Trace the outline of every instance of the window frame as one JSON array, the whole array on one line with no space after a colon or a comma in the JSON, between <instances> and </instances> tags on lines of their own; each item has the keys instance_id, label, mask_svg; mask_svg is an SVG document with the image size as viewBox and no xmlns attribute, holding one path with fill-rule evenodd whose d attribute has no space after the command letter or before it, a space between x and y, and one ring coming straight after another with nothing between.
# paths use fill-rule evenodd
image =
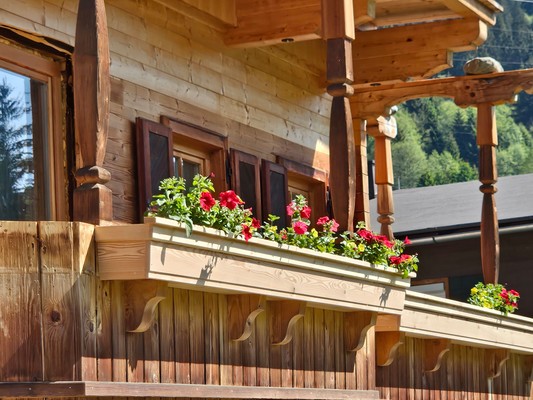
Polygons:
<instances>
[{"instance_id":1,"label":"window frame","mask_svg":"<svg viewBox=\"0 0 533 400\"><path fill-rule=\"evenodd\" d=\"M46 98L46 137L40 138L41 143L46 143L46 148L43 152L42 165L46 171L42 171L43 184L44 208L43 215L38 217L47 220L69 220L69 201L66 168L67 161L64 149L66 140L65 126L67 125L66 116L66 111L67 106L62 104L64 99L62 84L62 76L66 69L65 57L55 56L59 59L55 59L34 47L18 45L15 41L0 41L0 68L5 69L41 82L47 85Z\"/></svg>"}]
</instances>

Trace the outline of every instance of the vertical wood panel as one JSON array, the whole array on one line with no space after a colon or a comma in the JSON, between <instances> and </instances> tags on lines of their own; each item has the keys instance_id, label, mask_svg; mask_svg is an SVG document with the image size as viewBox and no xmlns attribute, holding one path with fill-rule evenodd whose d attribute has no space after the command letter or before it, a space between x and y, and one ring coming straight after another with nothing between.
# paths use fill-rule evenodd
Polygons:
<instances>
[{"instance_id":1,"label":"vertical wood panel","mask_svg":"<svg viewBox=\"0 0 533 400\"><path fill-rule=\"evenodd\" d=\"M324 350L325 382L325 387L331 389L335 389L335 354L339 351L343 351L335 347L335 313L327 309L324 313Z\"/></svg>"},{"instance_id":2,"label":"vertical wood panel","mask_svg":"<svg viewBox=\"0 0 533 400\"><path fill-rule=\"evenodd\" d=\"M306 388L315 387L314 364L315 343L314 338L314 308L307 307L303 320L304 324L304 347L306 350L304 354L304 384Z\"/></svg>"},{"instance_id":3,"label":"vertical wood panel","mask_svg":"<svg viewBox=\"0 0 533 400\"><path fill-rule=\"evenodd\" d=\"M160 379L162 383L176 383L176 377L175 344L175 339L174 334L175 330L174 317L174 289L166 287L166 298L159 303L159 323L160 331L159 335L160 339Z\"/></svg>"},{"instance_id":4,"label":"vertical wood panel","mask_svg":"<svg viewBox=\"0 0 533 400\"><path fill-rule=\"evenodd\" d=\"M219 321L218 310L218 295L213 293L204 293L204 315L205 337L205 352L206 384L211 384L215 385L220 384L220 379L219 366L220 360L219 356L220 342L218 325Z\"/></svg>"},{"instance_id":5,"label":"vertical wood panel","mask_svg":"<svg viewBox=\"0 0 533 400\"><path fill-rule=\"evenodd\" d=\"M42 336L40 291L38 247L37 240L37 224L33 222L16 222L0 221L0 291L3 295L1 304L2 310L2 322L0 326L0 381L30 381L43 379L41 338ZM20 317L21 310L26 315L25 319Z\"/></svg>"},{"instance_id":6,"label":"vertical wood panel","mask_svg":"<svg viewBox=\"0 0 533 400\"><path fill-rule=\"evenodd\" d=\"M219 314L219 318L218 322L220 331L219 335L220 339L220 381L221 385L232 385L232 376L231 361L229 349L229 345L228 314L227 296L222 294L218 295Z\"/></svg>"},{"instance_id":7,"label":"vertical wood panel","mask_svg":"<svg viewBox=\"0 0 533 400\"><path fill-rule=\"evenodd\" d=\"M315 388L325 388L325 355L324 344L325 340L324 329L324 310L320 309L314 309L314 354Z\"/></svg>"},{"instance_id":8,"label":"vertical wood panel","mask_svg":"<svg viewBox=\"0 0 533 400\"><path fill-rule=\"evenodd\" d=\"M125 327L124 298L124 286L122 282L118 281L113 281L111 285L111 314L112 312L111 324L113 357L112 368L112 376L114 382L127 382L127 371Z\"/></svg>"},{"instance_id":9,"label":"vertical wood panel","mask_svg":"<svg viewBox=\"0 0 533 400\"><path fill-rule=\"evenodd\" d=\"M112 329L111 304L111 282L98 280L97 283L97 344L97 362L98 380L103 381L112 381L113 379L112 369L113 361Z\"/></svg>"},{"instance_id":10,"label":"vertical wood panel","mask_svg":"<svg viewBox=\"0 0 533 400\"><path fill-rule=\"evenodd\" d=\"M189 319L189 295L187 290L179 289L174 289L174 309L175 329L176 373L176 379L177 383L191 383L190 356L189 344L190 340Z\"/></svg>"},{"instance_id":11,"label":"vertical wood panel","mask_svg":"<svg viewBox=\"0 0 533 400\"><path fill-rule=\"evenodd\" d=\"M337 389L345 389L346 387L345 357L346 349L345 351L344 337L343 333L344 331L344 314L341 312L335 312L334 316L334 320L335 326L334 325L335 354L335 384Z\"/></svg>"},{"instance_id":12,"label":"vertical wood panel","mask_svg":"<svg viewBox=\"0 0 533 400\"><path fill-rule=\"evenodd\" d=\"M196 291L189 291L189 308L190 346L191 368L191 384L205 384L205 354L204 345L205 339L204 326L203 293Z\"/></svg>"},{"instance_id":13,"label":"vertical wood panel","mask_svg":"<svg viewBox=\"0 0 533 400\"><path fill-rule=\"evenodd\" d=\"M304 365L304 354L307 350L304 344L304 336L305 314L304 318L295 325L294 329L294 333L292 342L293 360L293 383L294 387L298 388L302 388L305 386Z\"/></svg>"},{"instance_id":14,"label":"vertical wood panel","mask_svg":"<svg viewBox=\"0 0 533 400\"><path fill-rule=\"evenodd\" d=\"M79 304L78 294L73 289L79 275L77 271L73 271L73 233L71 224L55 222L51 223L40 222L38 230L41 241L40 255L42 266L41 280L42 284L43 332L44 364L44 379L52 381L63 380L79 380L81 376L80 362L81 358L80 350L81 328L78 304Z\"/></svg>"},{"instance_id":15,"label":"vertical wood panel","mask_svg":"<svg viewBox=\"0 0 533 400\"><path fill-rule=\"evenodd\" d=\"M270 366L269 354L270 344L270 337L269 333L267 313L263 312L256 317L256 327L255 332L257 356L258 367L257 370L257 382L258 386L270 386L270 376L269 372Z\"/></svg>"}]
</instances>

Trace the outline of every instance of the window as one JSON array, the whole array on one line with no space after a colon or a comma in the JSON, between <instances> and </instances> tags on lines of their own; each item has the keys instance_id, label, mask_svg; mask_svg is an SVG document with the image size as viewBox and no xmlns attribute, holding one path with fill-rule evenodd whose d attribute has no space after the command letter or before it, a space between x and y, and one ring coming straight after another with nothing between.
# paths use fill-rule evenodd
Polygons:
<instances>
[{"instance_id":1,"label":"window","mask_svg":"<svg viewBox=\"0 0 533 400\"><path fill-rule=\"evenodd\" d=\"M177 121L167 117L161 117L162 123L158 123L141 118L137 118L137 154L139 193L139 217L142 218L153 195L158 192L160 180L172 176L184 177L189 185L194 176L199 173L205 175L214 174L212 180L217 192L226 190L226 138L209 131Z\"/></svg>"},{"instance_id":2,"label":"window","mask_svg":"<svg viewBox=\"0 0 533 400\"><path fill-rule=\"evenodd\" d=\"M64 136L62 129L64 122L61 117L62 101L61 76L65 63L57 56L41 55L33 48L31 52L14 44L0 43L0 219L25 220L39 220L66 219L68 211L65 179Z\"/></svg>"}]
</instances>

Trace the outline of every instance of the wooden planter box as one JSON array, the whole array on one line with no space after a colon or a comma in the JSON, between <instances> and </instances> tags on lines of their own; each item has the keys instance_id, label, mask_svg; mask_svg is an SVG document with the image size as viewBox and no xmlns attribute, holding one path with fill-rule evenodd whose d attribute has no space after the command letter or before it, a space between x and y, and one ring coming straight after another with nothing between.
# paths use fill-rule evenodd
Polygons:
<instances>
[{"instance_id":1,"label":"wooden planter box","mask_svg":"<svg viewBox=\"0 0 533 400\"><path fill-rule=\"evenodd\" d=\"M533 319L515 315L506 316L497 311L483 308L465 303L408 291L405 303L405 309L401 317L400 331L413 336L427 338L439 338L448 339L456 343L477 347L501 348L521 353L533 354Z\"/></svg>"},{"instance_id":2,"label":"wooden planter box","mask_svg":"<svg viewBox=\"0 0 533 400\"><path fill-rule=\"evenodd\" d=\"M159 218L146 218L144 224L96 227L97 256L99 275L102 280L120 280L151 279L165 281L172 285L191 289L233 293L251 293L286 299L305 301L322 307L383 312L391 314L400 314L403 308L406 288L410 285L410 279L404 279L393 269L347 258L279 244L271 241L253 238L247 243L243 239L230 237L219 231L210 228L196 227L190 237L186 237L185 230L173 221Z\"/></svg>"}]
</instances>

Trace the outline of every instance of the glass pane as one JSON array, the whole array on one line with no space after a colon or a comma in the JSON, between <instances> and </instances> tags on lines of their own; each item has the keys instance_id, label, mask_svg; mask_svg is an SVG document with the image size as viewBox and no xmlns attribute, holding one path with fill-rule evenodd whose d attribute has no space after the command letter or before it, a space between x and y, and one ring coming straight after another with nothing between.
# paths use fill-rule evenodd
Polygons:
<instances>
[{"instance_id":1,"label":"glass pane","mask_svg":"<svg viewBox=\"0 0 533 400\"><path fill-rule=\"evenodd\" d=\"M270 195L271 207L271 213L274 215L280 216L280 219L276 221L277 228L282 228L286 226L286 208L285 175L272 171L270 171L270 187L271 191Z\"/></svg>"},{"instance_id":2,"label":"glass pane","mask_svg":"<svg viewBox=\"0 0 533 400\"><path fill-rule=\"evenodd\" d=\"M190 187L192 184L194 176L201 173L201 171L200 164L184 159L182 159L182 175L186 182L187 187Z\"/></svg>"},{"instance_id":3,"label":"glass pane","mask_svg":"<svg viewBox=\"0 0 533 400\"><path fill-rule=\"evenodd\" d=\"M17 73L0 68L0 219L27 220L33 220L49 218L49 205L46 200L50 197L45 194L50 185L45 180L45 160L47 144L47 85Z\"/></svg>"},{"instance_id":4,"label":"glass pane","mask_svg":"<svg viewBox=\"0 0 533 400\"><path fill-rule=\"evenodd\" d=\"M257 211L256 194L256 183L255 166L244 162L239 162L240 187L240 191L239 195L245 203L244 206L246 208L252 208L252 213L253 211L255 215Z\"/></svg>"}]
</instances>

